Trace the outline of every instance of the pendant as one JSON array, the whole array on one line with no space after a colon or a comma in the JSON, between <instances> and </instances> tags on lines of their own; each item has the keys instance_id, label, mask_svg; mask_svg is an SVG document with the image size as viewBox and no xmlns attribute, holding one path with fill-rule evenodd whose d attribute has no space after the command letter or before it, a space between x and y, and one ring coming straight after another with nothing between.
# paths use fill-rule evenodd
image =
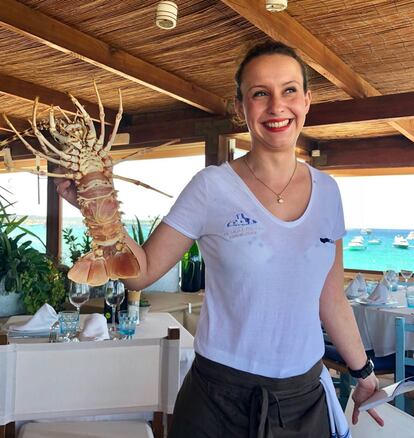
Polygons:
<instances>
[{"instance_id":1,"label":"pendant","mask_svg":"<svg viewBox=\"0 0 414 438\"><path fill-rule=\"evenodd\" d=\"M284 201L282 197L278 195L277 203L281 204L285 202Z\"/></svg>"}]
</instances>

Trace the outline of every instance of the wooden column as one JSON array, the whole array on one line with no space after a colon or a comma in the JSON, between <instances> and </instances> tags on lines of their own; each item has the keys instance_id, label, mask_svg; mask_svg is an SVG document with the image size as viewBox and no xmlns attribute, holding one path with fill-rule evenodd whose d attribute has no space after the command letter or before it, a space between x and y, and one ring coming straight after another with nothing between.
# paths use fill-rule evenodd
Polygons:
<instances>
[{"instance_id":1,"label":"wooden column","mask_svg":"<svg viewBox=\"0 0 414 438\"><path fill-rule=\"evenodd\" d=\"M210 165L219 165L226 161L231 161L229 144L227 136L223 135L219 135L218 133L213 131L208 135L206 139L205 152L205 163L206 167Z\"/></svg>"},{"instance_id":2,"label":"wooden column","mask_svg":"<svg viewBox=\"0 0 414 438\"><path fill-rule=\"evenodd\" d=\"M46 235L46 246L47 254L57 259L60 259L61 249L61 199L57 192L53 179L49 177L47 184L47 209L46 228L47 226ZM51 173L52 167L49 162L48 169Z\"/></svg>"}]
</instances>

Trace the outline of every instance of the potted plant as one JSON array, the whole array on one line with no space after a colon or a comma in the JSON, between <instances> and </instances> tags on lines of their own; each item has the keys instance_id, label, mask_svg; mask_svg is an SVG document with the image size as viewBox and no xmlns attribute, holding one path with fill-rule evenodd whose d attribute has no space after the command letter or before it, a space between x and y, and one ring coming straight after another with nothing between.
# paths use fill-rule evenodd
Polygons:
<instances>
[{"instance_id":1,"label":"potted plant","mask_svg":"<svg viewBox=\"0 0 414 438\"><path fill-rule=\"evenodd\" d=\"M155 282L144 289L145 291L150 292L160 291L167 292L177 292L179 289L179 264L174 265L168 272ZM133 224L131 228L132 232L132 237L139 245L143 245L146 239L144 236L143 229L142 225L139 219L135 216L135 224ZM147 238L149 237L159 222L159 216L158 216L150 222L150 227Z\"/></svg>"},{"instance_id":2,"label":"potted plant","mask_svg":"<svg viewBox=\"0 0 414 438\"><path fill-rule=\"evenodd\" d=\"M0 203L0 316L7 316L22 313L35 313L46 301L57 310L62 306L65 296L63 275L59 272L52 260L43 253L31 247L32 241L24 239L29 235L41 241L35 234L22 226L27 218L27 216L20 218L7 211L13 204L1 196Z\"/></svg>"}]
</instances>

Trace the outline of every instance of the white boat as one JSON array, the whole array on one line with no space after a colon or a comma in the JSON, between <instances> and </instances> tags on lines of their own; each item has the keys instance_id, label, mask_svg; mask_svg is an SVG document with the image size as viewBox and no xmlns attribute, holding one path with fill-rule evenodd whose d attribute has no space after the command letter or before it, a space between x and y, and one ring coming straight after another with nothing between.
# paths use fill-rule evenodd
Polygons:
<instances>
[{"instance_id":1,"label":"white boat","mask_svg":"<svg viewBox=\"0 0 414 438\"><path fill-rule=\"evenodd\" d=\"M372 229L368 228L364 228L360 230L361 234L366 235L368 235L372 233Z\"/></svg>"},{"instance_id":2,"label":"white boat","mask_svg":"<svg viewBox=\"0 0 414 438\"><path fill-rule=\"evenodd\" d=\"M350 250L357 251L364 250L366 249L364 237L362 236L357 236L353 238L352 238L348 245L348 249Z\"/></svg>"},{"instance_id":3,"label":"white boat","mask_svg":"<svg viewBox=\"0 0 414 438\"><path fill-rule=\"evenodd\" d=\"M406 239L409 240L414 240L414 231L409 231L411 232L407 235Z\"/></svg>"},{"instance_id":4,"label":"white boat","mask_svg":"<svg viewBox=\"0 0 414 438\"><path fill-rule=\"evenodd\" d=\"M409 243L407 239L400 235L396 235L394 238L393 245L394 247L402 249L408 249L409 245Z\"/></svg>"},{"instance_id":5,"label":"white boat","mask_svg":"<svg viewBox=\"0 0 414 438\"><path fill-rule=\"evenodd\" d=\"M370 245L380 245L382 243L381 239L373 238L367 241L369 242L366 242Z\"/></svg>"}]
</instances>

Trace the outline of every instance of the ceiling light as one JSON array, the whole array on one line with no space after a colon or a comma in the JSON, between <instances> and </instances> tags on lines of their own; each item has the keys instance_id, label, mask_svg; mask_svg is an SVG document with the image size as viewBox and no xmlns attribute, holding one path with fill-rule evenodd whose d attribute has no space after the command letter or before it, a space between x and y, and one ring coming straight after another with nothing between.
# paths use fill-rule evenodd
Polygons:
<instances>
[{"instance_id":1,"label":"ceiling light","mask_svg":"<svg viewBox=\"0 0 414 438\"><path fill-rule=\"evenodd\" d=\"M266 10L270 12L280 12L286 9L287 7L288 0L266 0Z\"/></svg>"},{"instance_id":2,"label":"ceiling light","mask_svg":"<svg viewBox=\"0 0 414 438\"><path fill-rule=\"evenodd\" d=\"M171 1L160 1L157 7L156 18L156 24L159 28L164 29L171 29L176 27L177 20L178 8L175 2Z\"/></svg>"}]
</instances>

